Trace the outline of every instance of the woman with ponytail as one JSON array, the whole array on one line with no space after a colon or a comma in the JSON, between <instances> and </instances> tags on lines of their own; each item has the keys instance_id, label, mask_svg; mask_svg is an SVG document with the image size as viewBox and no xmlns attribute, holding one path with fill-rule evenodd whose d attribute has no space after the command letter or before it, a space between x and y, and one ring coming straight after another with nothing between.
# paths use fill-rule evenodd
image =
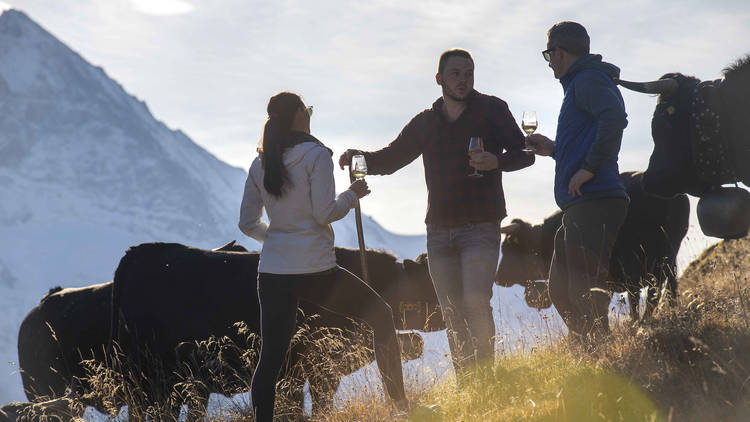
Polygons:
<instances>
[{"instance_id":1,"label":"woman with ponytail","mask_svg":"<svg viewBox=\"0 0 750 422\"><path fill-rule=\"evenodd\" d=\"M344 217L359 199L370 192L364 179L356 181L336 198L333 171L332 151L310 134L311 106L307 108L298 95L290 92L281 92L270 99L267 109L268 114L257 156L250 168L242 200L239 228L247 235L263 243L258 270L258 294L261 310L261 332L262 342L260 358L252 380L251 394L256 422L272 422L276 382L295 329L298 302L301 298L334 312L363 321L372 327L376 359L386 391L401 412L409 407L404 391L401 363L391 308L377 293L359 278L336 264L333 245L334 234L330 223ZM261 221L264 207L268 218L268 224Z\"/></svg>"}]
</instances>

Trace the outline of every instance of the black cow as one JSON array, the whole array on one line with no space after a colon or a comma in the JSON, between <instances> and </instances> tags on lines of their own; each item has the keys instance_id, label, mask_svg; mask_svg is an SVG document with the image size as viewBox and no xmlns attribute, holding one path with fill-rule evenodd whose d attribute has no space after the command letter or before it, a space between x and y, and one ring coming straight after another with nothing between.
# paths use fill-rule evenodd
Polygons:
<instances>
[{"instance_id":1,"label":"black cow","mask_svg":"<svg viewBox=\"0 0 750 422\"><path fill-rule=\"evenodd\" d=\"M42 299L39 304L30 311L21 323L18 336L18 359L25 395L30 402L38 402L51 398L63 397L74 379L84 380L81 386L83 392L90 391L85 383L86 367L82 362L88 358L100 363L105 361L105 350L110 334L109 322L111 313L112 282L78 288L65 288L57 287L49 291ZM82 403L104 411L104 405L87 397L81 397Z\"/></svg>"},{"instance_id":2,"label":"black cow","mask_svg":"<svg viewBox=\"0 0 750 422\"><path fill-rule=\"evenodd\" d=\"M82 364L82 359L92 359L93 364L105 362L105 353L110 337L113 282L86 287L69 289L56 288L51 290L26 317L20 326L18 343L19 365L26 395L29 401L36 402L65 395L74 378L78 380L77 395L83 405L93 406L105 414L108 409L91 392L91 388L87 382L87 369L92 366ZM393 308L395 314L399 309L402 316L398 321L408 320L408 327L425 327L429 330L440 330L443 326L442 317L435 305L434 292L425 294L419 291L425 283L415 283L409 286L402 286L401 292L392 293L393 297L403 296L404 302ZM323 333L322 325L347 332L343 344L353 347L352 343L366 335L353 329L352 321L318 308L312 309L306 304L302 307L309 315L316 311L323 316L307 318L311 328ZM316 409L328 405L336 389L341 375L357 370L360 366L341 369L338 365L336 373L325 379L315 372L317 378L304 376L309 379ZM416 281L427 277L425 256L421 256L417 261L405 260L403 264L396 263L392 256L370 250L371 266L396 267L400 276L406 273ZM198 345L206 342L202 340L182 342L173 353L177 361L197 375L206 375L206 356L199 353ZM238 358L242 352L236 345L245 346L244 342L230 343L219 341L222 346L222 359L231 363L226 373L252 375L244 370L248 363ZM217 384L206 376L198 376L198 380L208 387L203 393L213 392L231 394L231 386L245 386L250 378ZM338 259L352 271L359 271L359 260L352 257L353 251L336 248ZM256 279L253 275L239 290L252 291L251 299L242 305L248 310L257 309L257 297L254 293ZM232 255L234 259L249 260L257 266L257 253L246 252L240 255ZM402 344L416 342L419 349L421 339L406 334L398 334ZM178 305L179 295L172 295L164 307ZM380 270L371 270L375 279L384 273ZM223 327L212 334L219 335L228 331ZM252 321L249 325L257 329L258 321ZM313 335L307 342L312 345L315 339ZM428 313L439 312L430 316L425 324ZM292 392L300 395L301 390ZM200 251L211 255L210 251Z\"/></svg>"},{"instance_id":3,"label":"black cow","mask_svg":"<svg viewBox=\"0 0 750 422\"><path fill-rule=\"evenodd\" d=\"M175 353L175 348L185 342L193 342L210 337L236 339L234 323L242 321L251 333L259 333L259 308L256 290L256 282L259 254L229 251L208 251L175 244L152 243L139 245L128 250L116 270L113 289L112 338L121 351L121 360L148 394L147 401L159 405L163 411L170 406L166 403L179 404L169 397L181 378L174 374L183 364ZM367 251L371 277L370 284L392 307L397 328L434 331L445 329L425 260L397 262L395 256L377 251ZM320 314L320 318L309 325L341 327L344 337L360 333L350 320L303 301L299 307L304 315ZM328 405L341 375L321 374L335 379L310 379L316 407ZM357 274L361 274L358 250L336 248L337 263ZM301 342L289 352L293 361L305 355L306 343ZM204 407L209 393L204 390L203 402L195 406L199 410ZM130 412L137 416L141 409L131 404ZM298 392L305 380L299 380L295 385ZM230 394L238 391L217 391Z\"/></svg>"},{"instance_id":4,"label":"black cow","mask_svg":"<svg viewBox=\"0 0 750 422\"><path fill-rule=\"evenodd\" d=\"M90 366L82 363L87 360L101 363L105 362L106 350L110 337L110 327L112 303L112 282L77 288L53 287L26 316L20 325L17 344L19 367L25 394L29 402L38 402L63 397L71 386L75 386L79 401L85 406L92 406L101 412L106 413L106 407L94 397L87 394L91 389L86 380ZM222 248L233 248L235 244L231 243Z\"/></svg>"},{"instance_id":5,"label":"black cow","mask_svg":"<svg viewBox=\"0 0 750 422\"><path fill-rule=\"evenodd\" d=\"M676 257L682 240L686 234L689 222L689 202L686 194L670 199L663 199L646 194L641 188L642 172L626 172L621 175L631 200L626 218L618 234L610 263L610 286L613 291L629 293L631 319L638 321L637 307L640 287L648 287L648 299L643 318L649 317L657 303L659 290L663 283L673 299L676 295ZM502 244L502 257L497 271L496 284L508 287L519 283L526 287L525 297L530 306L541 308L552 305L545 288L542 295L537 291L546 285L532 281L548 278L554 245L554 236L562 221L562 212L557 211L540 225L532 225L518 218L501 230L507 234Z\"/></svg>"},{"instance_id":6,"label":"black cow","mask_svg":"<svg viewBox=\"0 0 750 422\"><path fill-rule=\"evenodd\" d=\"M750 159L750 131L747 126L750 113L750 54L724 69L722 80L700 82L697 78L679 73L667 73L657 81L644 83L618 81L623 87L644 93L659 94L658 100L652 121L652 132L654 147L643 181L644 188L647 192L664 197L685 193L696 196L702 196L711 189L724 184L740 181L750 186L750 167L746 164Z\"/></svg>"}]
</instances>

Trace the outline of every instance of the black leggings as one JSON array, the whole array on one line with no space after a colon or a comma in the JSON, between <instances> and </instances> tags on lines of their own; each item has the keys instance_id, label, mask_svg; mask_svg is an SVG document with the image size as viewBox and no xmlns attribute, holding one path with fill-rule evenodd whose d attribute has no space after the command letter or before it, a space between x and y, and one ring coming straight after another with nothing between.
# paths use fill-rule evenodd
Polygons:
<instances>
[{"instance_id":1,"label":"black leggings","mask_svg":"<svg viewBox=\"0 0 750 422\"><path fill-rule=\"evenodd\" d=\"M332 312L362 320L370 326L374 333L374 348L376 361L387 393L396 402L405 397L400 356L391 307L370 287L355 275L339 266L321 273L285 275L258 273L258 294L261 310L261 332L262 342L260 358L252 379L251 396L257 422L272 422L275 399L275 388L278 376L287 354L291 338L295 330L298 303L300 299L316 304Z\"/></svg>"}]
</instances>

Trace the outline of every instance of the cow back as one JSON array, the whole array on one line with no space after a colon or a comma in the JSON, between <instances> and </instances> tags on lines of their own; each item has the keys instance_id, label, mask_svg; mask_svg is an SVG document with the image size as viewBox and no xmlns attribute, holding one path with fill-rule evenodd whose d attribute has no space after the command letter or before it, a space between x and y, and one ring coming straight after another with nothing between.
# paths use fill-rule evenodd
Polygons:
<instances>
[{"instance_id":1,"label":"cow back","mask_svg":"<svg viewBox=\"0 0 750 422\"><path fill-rule=\"evenodd\" d=\"M111 311L112 282L79 288L57 289L46 295L40 303L27 314L20 326L18 337L19 366L25 393L30 402L46 397L54 398L63 396L70 384L73 377L83 378L87 371L81 360L92 359L97 362L104 362L105 350L109 335L109 318Z\"/></svg>"},{"instance_id":2,"label":"cow back","mask_svg":"<svg viewBox=\"0 0 750 422\"><path fill-rule=\"evenodd\" d=\"M242 321L253 331L259 331L259 309L257 297L257 268L259 257L257 253L210 251L173 244L154 243L139 245L128 250L116 270L113 289L112 340L118 343L124 352L132 358L135 352L146 349L160 359L168 371L175 367L174 349L181 342L205 339L213 335L218 337L234 335L233 323Z\"/></svg>"},{"instance_id":3,"label":"cow back","mask_svg":"<svg viewBox=\"0 0 750 422\"><path fill-rule=\"evenodd\" d=\"M437 331L445 329L445 325L431 278L429 274L426 254L422 254L414 261L406 259L400 264L394 255L383 251L375 250L367 250L366 254L369 273L369 284L391 307L395 317L394 321L397 329L408 330ZM359 249L337 248L335 249L337 264L362 278L362 268Z\"/></svg>"}]
</instances>

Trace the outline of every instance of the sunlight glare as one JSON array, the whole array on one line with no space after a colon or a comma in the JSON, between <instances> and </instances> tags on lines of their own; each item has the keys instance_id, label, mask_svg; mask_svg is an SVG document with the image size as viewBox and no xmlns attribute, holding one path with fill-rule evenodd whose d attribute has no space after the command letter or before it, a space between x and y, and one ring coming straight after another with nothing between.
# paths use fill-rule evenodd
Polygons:
<instances>
[{"instance_id":1,"label":"sunlight glare","mask_svg":"<svg viewBox=\"0 0 750 422\"><path fill-rule=\"evenodd\" d=\"M194 6L183 0L131 0L132 3L135 9L140 12L145 14L162 16L183 14L191 12L194 10Z\"/></svg>"}]
</instances>

